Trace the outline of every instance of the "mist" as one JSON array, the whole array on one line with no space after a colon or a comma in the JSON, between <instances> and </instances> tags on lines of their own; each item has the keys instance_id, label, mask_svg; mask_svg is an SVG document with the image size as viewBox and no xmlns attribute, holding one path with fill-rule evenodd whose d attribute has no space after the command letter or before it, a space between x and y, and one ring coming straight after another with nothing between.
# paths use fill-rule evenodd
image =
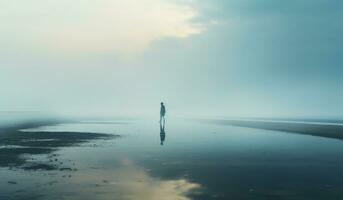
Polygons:
<instances>
[{"instance_id":1,"label":"mist","mask_svg":"<svg viewBox=\"0 0 343 200\"><path fill-rule=\"evenodd\" d=\"M343 94L341 90L343 71L341 67L343 61L340 55L342 51L337 44L343 43L343 28L339 20L343 14L337 7L342 6L340 2L308 1L292 1L286 5L281 6L273 1L264 1L260 4L237 1L183 1L149 0L143 2L131 1L122 5L127 12L119 12L122 8L119 1L76 1L72 3L65 1L36 1L41 5L39 10L20 1L2 1L0 44L0 88L1 92L0 111L37 111L62 115L99 116L103 115L118 116L158 116L160 102L165 102L169 116L207 117L342 117L343 107ZM237 12L243 8L244 12Z\"/></svg>"},{"instance_id":2,"label":"mist","mask_svg":"<svg viewBox=\"0 0 343 200\"><path fill-rule=\"evenodd\" d=\"M235 199L244 200L279 199L316 200L343 199L343 103L343 22L343 0L337 0L25 0L0 0L0 199L22 200L27 199L41 200L80 199L105 200L121 199L130 200L171 200Z\"/></svg>"}]
</instances>

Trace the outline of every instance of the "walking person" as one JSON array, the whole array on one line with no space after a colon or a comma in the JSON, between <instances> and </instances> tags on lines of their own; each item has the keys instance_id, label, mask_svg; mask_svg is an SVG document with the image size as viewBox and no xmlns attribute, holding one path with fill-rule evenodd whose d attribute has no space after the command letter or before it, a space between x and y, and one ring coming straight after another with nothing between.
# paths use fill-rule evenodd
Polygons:
<instances>
[{"instance_id":1,"label":"walking person","mask_svg":"<svg viewBox=\"0 0 343 200\"><path fill-rule=\"evenodd\" d=\"M166 109L163 102L161 102L160 115L160 125L162 122L162 118L163 120L163 127L164 129L165 121L165 117Z\"/></svg>"}]
</instances>

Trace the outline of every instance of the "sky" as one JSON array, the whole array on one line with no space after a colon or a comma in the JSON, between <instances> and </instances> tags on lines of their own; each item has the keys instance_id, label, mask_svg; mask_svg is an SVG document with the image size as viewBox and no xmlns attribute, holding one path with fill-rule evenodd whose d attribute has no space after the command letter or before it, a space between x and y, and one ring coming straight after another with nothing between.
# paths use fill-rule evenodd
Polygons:
<instances>
[{"instance_id":1,"label":"sky","mask_svg":"<svg viewBox=\"0 0 343 200\"><path fill-rule=\"evenodd\" d=\"M343 22L343 2L338 0L177 0L76 0L72 1L62 0L0 0L0 111L34 111L86 115L159 115L159 102L166 102L167 114L176 116L211 117L343 117L343 65Z\"/></svg>"}]
</instances>

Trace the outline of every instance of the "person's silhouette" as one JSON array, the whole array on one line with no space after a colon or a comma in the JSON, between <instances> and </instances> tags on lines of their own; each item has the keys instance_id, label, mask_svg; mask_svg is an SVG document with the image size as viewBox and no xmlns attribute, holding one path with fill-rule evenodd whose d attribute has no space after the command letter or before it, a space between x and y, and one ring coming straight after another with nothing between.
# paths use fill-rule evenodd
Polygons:
<instances>
[{"instance_id":1,"label":"person's silhouette","mask_svg":"<svg viewBox=\"0 0 343 200\"><path fill-rule=\"evenodd\" d=\"M163 120L163 129L165 124L165 119L166 109L163 102L161 102L160 115L160 125L162 122L162 118Z\"/></svg>"},{"instance_id":2,"label":"person's silhouette","mask_svg":"<svg viewBox=\"0 0 343 200\"><path fill-rule=\"evenodd\" d=\"M160 139L161 143L159 144L163 145L163 142L164 144L166 134L164 130L164 125L160 124Z\"/></svg>"}]
</instances>

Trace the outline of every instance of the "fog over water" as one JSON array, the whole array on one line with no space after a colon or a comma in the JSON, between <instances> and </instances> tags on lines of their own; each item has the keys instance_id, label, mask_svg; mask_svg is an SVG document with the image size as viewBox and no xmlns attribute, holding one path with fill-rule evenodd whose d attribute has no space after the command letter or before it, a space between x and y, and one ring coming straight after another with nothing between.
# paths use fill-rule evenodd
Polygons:
<instances>
[{"instance_id":1,"label":"fog over water","mask_svg":"<svg viewBox=\"0 0 343 200\"><path fill-rule=\"evenodd\" d=\"M343 110L343 94L340 88L343 84L342 51L340 47L343 42L343 26L340 20L343 16L341 1L304 0L283 2L268 0L254 2L233 0L229 1L216 0L192 1L153 0L135 1L104 0L96 1L71 1L62 0L25 2L16 0L0 2L0 89L1 93L0 104L0 111L36 111L61 115L99 115L154 116L158 115L159 103L164 100L167 108L167 115L213 117L316 117L342 118Z\"/></svg>"},{"instance_id":2,"label":"fog over water","mask_svg":"<svg viewBox=\"0 0 343 200\"><path fill-rule=\"evenodd\" d=\"M313 200L343 199L343 89L343 1L339 0L156 0L0 0L0 200L58 200L62 199L89 200L137 200L207 200L211 199L264 200L268 199Z\"/></svg>"}]
</instances>

